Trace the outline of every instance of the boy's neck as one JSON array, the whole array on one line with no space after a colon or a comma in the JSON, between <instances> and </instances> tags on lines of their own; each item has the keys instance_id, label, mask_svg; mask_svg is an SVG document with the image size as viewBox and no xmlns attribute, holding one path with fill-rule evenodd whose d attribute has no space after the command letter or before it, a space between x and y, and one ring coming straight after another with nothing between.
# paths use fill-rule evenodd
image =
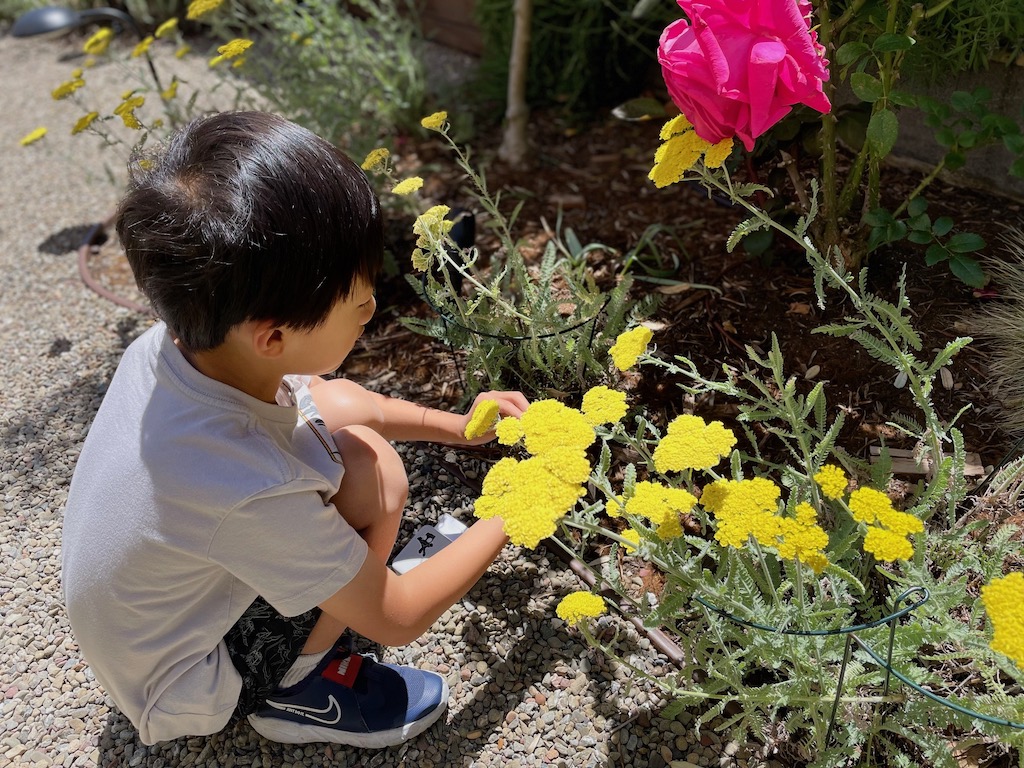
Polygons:
<instances>
[{"instance_id":1,"label":"boy's neck","mask_svg":"<svg viewBox=\"0 0 1024 768\"><path fill-rule=\"evenodd\" d=\"M226 342L217 348L200 352L190 352L182 348L176 338L176 346L190 365L205 376L232 387L246 394L265 402L276 403L276 396L284 375L274 366L268 366L264 360L261 366L251 355L247 355L235 345Z\"/></svg>"}]
</instances>

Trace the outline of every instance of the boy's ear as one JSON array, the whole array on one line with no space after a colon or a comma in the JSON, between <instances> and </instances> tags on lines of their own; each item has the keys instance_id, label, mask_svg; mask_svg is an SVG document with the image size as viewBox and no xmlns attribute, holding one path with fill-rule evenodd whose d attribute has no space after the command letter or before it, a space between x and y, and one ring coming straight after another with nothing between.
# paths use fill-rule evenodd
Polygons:
<instances>
[{"instance_id":1,"label":"boy's ear","mask_svg":"<svg viewBox=\"0 0 1024 768\"><path fill-rule=\"evenodd\" d=\"M250 321L250 337L253 350L259 357L272 358L279 358L284 350L284 334L280 326L271 320Z\"/></svg>"}]
</instances>

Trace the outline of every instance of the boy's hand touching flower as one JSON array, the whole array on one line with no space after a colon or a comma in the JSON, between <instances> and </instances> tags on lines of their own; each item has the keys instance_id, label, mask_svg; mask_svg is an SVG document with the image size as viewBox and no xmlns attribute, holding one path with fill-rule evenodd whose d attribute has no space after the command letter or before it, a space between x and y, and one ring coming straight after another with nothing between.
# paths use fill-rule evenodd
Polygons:
<instances>
[{"instance_id":1,"label":"boy's hand touching flower","mask_svg":"<svg viewBox=\"0 0 1024 768\"><path fill-rule=\"evenodd\" d=\"M530 404L522 393L516 391L508 392L489 391L479 394L464 419L463 435L468 445L479 445L492 441L495 436L495 427L500 417L520 418Z\"/></svg>"}]
</instances>

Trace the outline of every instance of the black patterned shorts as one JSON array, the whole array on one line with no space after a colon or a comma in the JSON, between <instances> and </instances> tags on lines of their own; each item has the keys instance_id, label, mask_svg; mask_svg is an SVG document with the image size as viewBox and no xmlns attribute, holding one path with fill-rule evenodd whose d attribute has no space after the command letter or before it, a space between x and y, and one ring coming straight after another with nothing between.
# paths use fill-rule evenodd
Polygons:
<instances>
[{"instance_id":1,"label":"black patterned shorts","mask_svg":"<svg viewBox=\"0 0 1024 768\"><path fill-rule=\"evenodd\" d=\"M313 627L321 615L321 610L316 608L294 617L284 617L259 596L228 632L224 638L233 664L242 677L242 687L233 720L255 712L272 692L299 655Z\"/></svg>"}]
</instances>

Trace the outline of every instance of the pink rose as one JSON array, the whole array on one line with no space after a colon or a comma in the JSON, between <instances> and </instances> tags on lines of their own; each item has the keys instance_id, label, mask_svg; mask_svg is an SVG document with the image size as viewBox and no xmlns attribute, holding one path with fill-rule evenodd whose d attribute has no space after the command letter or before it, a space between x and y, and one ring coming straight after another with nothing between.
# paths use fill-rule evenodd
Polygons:
<instances>
[{"instance_id":1,"label":"pink rose","mask_svg":"<svg viewBox=\"0 0 1024 768\"><path fill-rule=\"evenodd\" d=\"M749 152L755 140L788 114L795 104L804 104L823 113L832 109L821 83L830 79L823 48L810 30L811 4L806 0L677 0L693 24L684 19L671 23L662 34L658 50L663 76L672 99L700 137L713 144L731 136L739 137Z\"/></svg>"}]
</instances>

